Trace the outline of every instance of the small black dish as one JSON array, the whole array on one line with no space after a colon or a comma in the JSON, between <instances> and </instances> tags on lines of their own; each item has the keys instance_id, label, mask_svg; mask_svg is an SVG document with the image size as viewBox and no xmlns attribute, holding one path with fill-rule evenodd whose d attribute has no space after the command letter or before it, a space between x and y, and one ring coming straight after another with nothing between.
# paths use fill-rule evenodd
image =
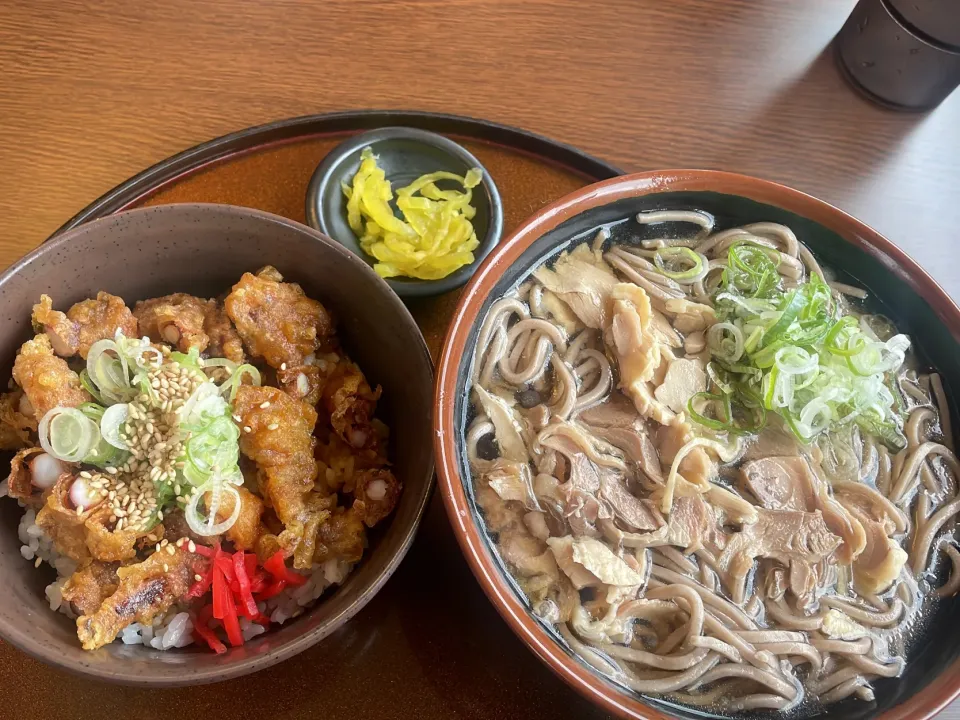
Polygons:
<instances>
[{"instance_id":1,"label":"small black dish","mask_svg":"<svg viewBox=\"0 0 960 720\"><path fill-rule=\"evenodd\" d=\"M306 197L306 218L308 224L345 246L372 266L376 260L363 251L347 220L346 200L341 187L342 182L350 183L360 165L362 149L371 147L392 186L403 187L422 175L442 170L462 175L475 166L483 171L483 182L474 189L472 203L477 211L472 221L480 244L474 251L475 261L438 280L393 278L385 280L399 296L418 297L440 294L463 286L501 238L503 223L502 203L494 181L476 158L459 144L434 133L406 127L390 127L359 134L334 148L317 167L308 186Z\"/></svg>"}]
</instances>

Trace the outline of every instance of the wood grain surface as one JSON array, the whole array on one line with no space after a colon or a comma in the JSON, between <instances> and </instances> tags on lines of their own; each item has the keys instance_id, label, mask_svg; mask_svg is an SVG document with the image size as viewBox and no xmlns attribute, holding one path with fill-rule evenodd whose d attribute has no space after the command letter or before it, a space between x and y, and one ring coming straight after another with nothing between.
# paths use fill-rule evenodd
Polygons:
<instances>
[{"instance_id":1,"label":"wood grain surface","mask_svg":"<svg viewBox=\"0 0 960 720\"><path fill-rule=\"evenodd\" d=\"M960 92L924 116L899 114L873 106L850 90L836 70L828 45L855 3L849 0L631 0L623 2L572 0L247 0L138 2L58 0L0 0L0 267L10 264L101 193L162 158L217 135L283 117L336 110L374 107L433 110L477 116L530 129L572 144L630 170L673 167L720 168L776 180L818 196L867 221L913 255L956 297L960 297L960 274L954 252L960 237ZM378 597L336 640L343 656L317 651L230 686L245 702L231 708L227 692L198 689L149 693L83 685L64 675L61 694L47 682L54 674L24 656L5 666L0 718L60 718L90 717L161 718L518 717L599 716L538 665L476 591L457 590L474 582L460 559L436 502L416 545L452 574L438 578L421 562L390 582L422 597L422 605L397 607ZM404 639L405 653L364 664L364 649L384 639ZM460 602L467 633L448 620L435 624L430 605ZM481 655L479 636L504 646L503 658ZM280 678L303 691L276 698L270 691ZM943 717L960 718L955 705Z\"/></svg>"}]
</instances>

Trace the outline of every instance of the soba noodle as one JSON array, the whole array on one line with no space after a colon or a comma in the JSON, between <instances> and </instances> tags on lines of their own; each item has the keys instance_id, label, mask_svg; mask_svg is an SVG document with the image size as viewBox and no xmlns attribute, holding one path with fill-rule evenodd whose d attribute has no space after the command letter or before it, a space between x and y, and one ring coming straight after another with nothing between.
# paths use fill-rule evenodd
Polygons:
<instances>
[{"instance_id":1,"label":"soba noodle","mask_svg":"<svg viewBox=\"0 0 960 720\"><path fill-rule=\"evenodd\" d=\"M639 214L635 237L613 241L606 227L538 269L510 296L494 301L479 331L471 378L474 414L465 434L476 498L502 558L537 612L584 662L635 692L667 695L680 702L717 711L790 710L806 700L825 705L853 696L871 702L873 681L902 673L909 641L930 602L960 591L960 554L952 538L960 501L946 393L939 375L918 373L902 335L887 341L879 328L890 323L857 305L867 294L852 285L825 281L822 267L787 226L764 222L715 232L714 218L704 212L661 210ZM832 389L799 411L768 412L743 401L762 422L737 424L730 401L754 376L766 407L791 407L776 394L800 392L825 365L790 347L790 367L779 350L772 365L794 373L789 384L758 385L764 368L742 366L746 346L774 328L805 328L802 314L783 320L797 294L818 295L834 326L826 338L862 377L855 355L864 346L880 348L874 360L888 361L870 387L880 400L877 408L836 421L836 407L849 409ZM738 271L786 299L776 313L755 299L772 295L730 293ZM722 320L724 296L761 317L741 326ZM693 234L666 238L662 224L696 227ZM777 277L763 276L764 257L738 254L745 247L770 259ZM936 581L940 567L949 570L938 592L920 592Z\"/></svg>"}]
</instances>

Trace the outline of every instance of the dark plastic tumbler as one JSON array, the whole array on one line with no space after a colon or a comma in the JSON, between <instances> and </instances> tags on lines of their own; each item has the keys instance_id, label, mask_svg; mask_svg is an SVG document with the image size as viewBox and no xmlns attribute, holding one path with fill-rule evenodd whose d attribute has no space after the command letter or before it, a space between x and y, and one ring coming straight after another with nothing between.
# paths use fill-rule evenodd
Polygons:
<instances>
[{"instance_id":1,"label":"dark plastic tumbler","mask_svg":"<svg viewBox=\"0 0 960 720\"><path fill-rule=\"evenodd\" d=\"M875 102L897 109L919 111L937 107L960 83L960 0L861 0L835 39L835 48L842 71L853 86Z\"/></svg>"}]
</instances>

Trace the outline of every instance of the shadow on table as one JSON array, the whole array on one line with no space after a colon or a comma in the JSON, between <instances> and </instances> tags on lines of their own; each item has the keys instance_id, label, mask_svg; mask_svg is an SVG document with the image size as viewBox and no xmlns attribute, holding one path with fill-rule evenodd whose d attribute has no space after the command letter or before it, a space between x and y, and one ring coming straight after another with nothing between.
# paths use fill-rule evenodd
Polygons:
<instances>
[{"instance_id":1,"label":"shadow on table","mask_svg":"<svg viewBox=\"0 0 960 720\"><path fill-rule=\"evenodd\" d=\"M900 151L911 134L921 126L927 116L884 109L866 99L847 83L835 61L832 44L827 44L809 64L776 89L757 111L739 118L736 131L723 137L715 146L715 154L706 156L707 166L761 176L764 168L777 167L788 168L782 177L769 178L814 192L840 177L852 183L859 183L880 172ZM883 142L864 131L864 127L877 127L878 113L885 130ZM811 164L817 170L811 178ZM824 105L833 111L824 114ZM823 181L817 176L821 172L825 174ZM869 117L872 123L862 122Z\"/></svg>"}]
</instances>

